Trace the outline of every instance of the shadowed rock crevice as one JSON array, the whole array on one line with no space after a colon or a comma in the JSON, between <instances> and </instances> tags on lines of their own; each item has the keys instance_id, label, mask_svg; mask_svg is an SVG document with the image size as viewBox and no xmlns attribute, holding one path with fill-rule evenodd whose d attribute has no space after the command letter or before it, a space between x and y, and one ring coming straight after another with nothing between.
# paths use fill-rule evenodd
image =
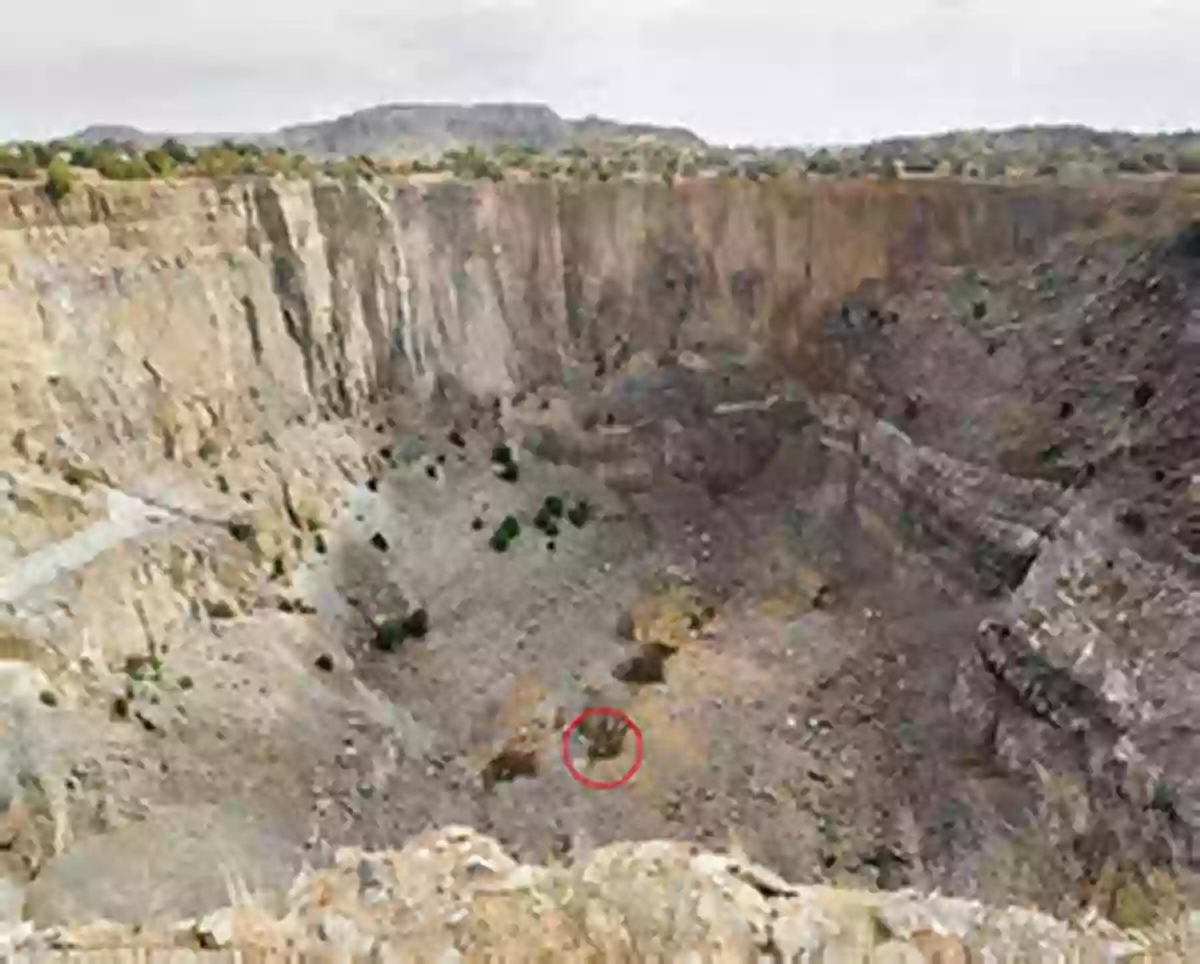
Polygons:
<instances>
[{"instance_id":1,"label":"shadowed rock crevice","mask_svg":"<svg viewBox=\"0 0 1200 964\"><path fill-rule=\"evenodd\" d=\"M300 259L294 245L288 220L279 194L267 184L256 185L254 194L259 222L270 247L266 253L269 258L271 286L279 303L286 333L298 349L303 360L305 379L309 391L316 399L320 399L317 378L316 349L310 303Z\"/></svg>"}]
</instances>

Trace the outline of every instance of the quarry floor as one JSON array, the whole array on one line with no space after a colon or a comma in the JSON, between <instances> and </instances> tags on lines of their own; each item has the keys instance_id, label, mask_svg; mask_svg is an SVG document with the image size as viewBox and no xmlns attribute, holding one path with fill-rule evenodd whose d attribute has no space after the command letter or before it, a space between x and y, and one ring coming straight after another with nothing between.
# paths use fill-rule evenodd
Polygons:
<instances>
[{"instance_id":1,"label":"quarry floor","mask_svg":"<svg viewBox=\"0 0 1200 964\"><path fill-rule=\"evenodd\" d=\"M279 887L301 861L324 863L338 846L391 847L428 827L461 822L494 835L523 860L568 860L582 848L615 840L665 837L740 848L797 881L965 887L1032 800L1023 782L972 766L970 743L958 740L948 708L958 658L988 607L949 592L921 565L846 514L844 473L821 442L821 425L763 372L696 363L605 382L597 392L533 394L504 418L520 475L505 482L492 461L497 419L443 407L408 426L395 403L349 430L382 451L384 469L335 505L322 554L311 554L293 578L302 611L264 611L193 626L169 644L168 666L189 684L153 707L145 727L117 726L81 701L74 711L95 723L79 752L97 783L97 796L119 812L108 831L78 843L34 882L32 907L47 922L97 912L113 918L193 912L220 897L219 870L200 873L187 854L214 847L252 883ZM594 789L576 781L563 761L563 723L595 705L626 712L643 734L642 767L619 789ZM110 496L110 518L30 558L6 577L5 592L17 596L125 540L170 528L173 516L154 503ZM429 632L385 651L375 645L371 620L419 607L429 612ZM625 682L616 677L641 650L641 639L670 639L675 647L658 682ZM593 507L582 527L563 517L551 538L530 523L549 494ZM611 781L630 771L638 743L627 736L617 758L577 763L592 780ZM116 854L165 886L101 884ZM515 746L532 772L490 784L480 775ZM523 530L503 554L488 546L491 533L508 513L520 519Z\"/></svg>"},{"instance_id":2,"label":"quarry floor","mask_svg":"<svg viewBox=\"0 0 1200 964\"><path fill-rule=\"evenodd\" d=\"M349 733L336 758L317 764L317 831L323 841L384 846L433 824L455 821L486 829L528 860L551 860L574 847L625 838L678 837L721 846L732 841L794 878L898 883L951 876L1007 807L1019 819L1021 796L957 764L947 709L958 656L987 608L950 595L918 566L907 564L845 517L843 484L820 444L818 424L801 424L786 402L769 411L713 415L721 405L769 398L757 377L676 371L641 393L617 382L600 401L614 422L598 465L583 469L523 455L516 484L494 478L486 447L440 447L447 460L435 482L416 466L384 480L345 514L344 546L360 546L380 531L390 544L387 554L358 550L346 569L379 567L432 615L429 635L382 653L361 639L353 673L408 714L418 752L377 732ZM597 704L627 711L644 735L644 764L626 786L604 790L579 785L561 759L561 721ZM684 637L658 683L621 683L613 673L640 649L619 630L619 618L665 583L688 587L717 617ZM580 530L564 520L550 552L547 537L528 527L507 553L492 552L485 539L506 512L527 520L548 494L592 500L598 517ZM486 789L477 776L490 757L512 740L535 749L537 772ZM593 779L614 781L633 766L637 741L627 740L617 759L595 762ZM355 619L332 599L316 603L332 634L354 637ZM348 591L362 593L379 577L366 576Z\"/></svg>"}]
</instances>

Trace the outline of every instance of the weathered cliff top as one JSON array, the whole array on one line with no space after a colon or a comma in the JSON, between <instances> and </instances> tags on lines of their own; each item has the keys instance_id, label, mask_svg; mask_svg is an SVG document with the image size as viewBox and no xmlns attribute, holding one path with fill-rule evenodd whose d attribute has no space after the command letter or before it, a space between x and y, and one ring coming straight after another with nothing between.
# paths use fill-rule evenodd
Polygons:
<instances>
[{"instance_id":1,"label":"weathered cliff top","mask_svg":"<svg viewBox=\"0 0 1200 964\"><path fill-rule=\"evenodd\" d=\"M421 834L398 851L339 850L331 868L301 873L286 896L239 893L238 881L230 881L233 905L170 927L143 929L101 922L35 932L29 924L9 931L0 947L17 960L38 960L40 951L190 950L312 955L312 959L407 961L749 961L864 960L896 962L994 960L1095 962L1133 959L1140 954L1161 953L1155 960L1181 960L1189 921L1180 921L1177 934L1136 935L1095 919L1070 924L1031 910L989 908L973 901L903 892L873 892L791 884L739 854L718 854L676 841L619 842L582 855L570 866L518 865L495 840L467 828L454 826Z\"/></svg>"}]
</instances>

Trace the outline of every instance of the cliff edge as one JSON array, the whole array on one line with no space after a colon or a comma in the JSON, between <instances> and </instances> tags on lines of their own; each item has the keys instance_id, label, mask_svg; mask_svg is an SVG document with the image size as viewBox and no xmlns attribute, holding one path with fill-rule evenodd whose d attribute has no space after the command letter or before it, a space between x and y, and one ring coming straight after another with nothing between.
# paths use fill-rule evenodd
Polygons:
<instances>
[{"instance_id":1,"label":"cliff edge","mask_svg":"<svg viewBox=\"0 0 1200 964\"><path fill-rule=\"evenodd\" d=\"M1096 919L1072 925L1032 910L987 908L977 902L902 892L885 893L793 885L742 855L712 853L678 842L616 843L579 856L571 866L530 866L516 863L495 840L465 827L426 831L397 851L341 850L329 870L302 872L286 895L240 893L233 905L161 930L97 923L35 931L28 924L3 935L6 958L23 963L50 960L52 951L72 950L71 960L167 960L207 959L308 960L438 962L495 960L608 962L681 961L747 962L862 961L921 964L976 961L1183 961L1193 920L1181 919L1176 932L1154 935L1127 933Z\"/></svg>"}]
</instances>

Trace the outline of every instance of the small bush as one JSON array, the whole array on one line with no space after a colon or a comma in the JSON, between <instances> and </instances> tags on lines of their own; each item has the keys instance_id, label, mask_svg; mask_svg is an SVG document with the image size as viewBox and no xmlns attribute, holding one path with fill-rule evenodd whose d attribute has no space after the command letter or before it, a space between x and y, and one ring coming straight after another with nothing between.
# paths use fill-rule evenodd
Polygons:
<instances>
[{"instance_id":1,"label":"small bush","mask_svg":"<svg viewBox=\"0 0 1200 964\"><path fill-rule=\"evenodd\" d=\"M412 610L406 617L391 617L383 620L376 625L375 636L375 647L385 651L392 651L410 639L420 639L426 636L430 628L430 621L428 611L423 607ZM332 659L329 666L332 668Z\"/></svg>"},{"instance_id":2,"label":"small bush","mask_svg":"<svg viewBox=\"0 0 1200 964\"><path fill-rule=\"evenodd\" d=\"M32 155L37 166L41 168L48 168L51 163L55 158L57 153L55 147L51 145L41 144L34 144L32 147Z\"/></svg>"},{"instance_id":3,"label":"small bush","mask_svg":"<svg viewBox=\"0 0 1200 964\"><path fill-rule=\"evenodd\" d=\"M196 156L194 151L173 138L168 138L162 143L160 150L164 153L176 164L182 165L193 163Z\"/></svg>"},{"instance_id":4,"label":"small bush","mask_svg":"<svg viewBox=\"0 0 1200 964\"><path fill-rule=\"evenodd\" d=\"M145 157L145 161L153 173L161 177L167 177L174 171L175 163L169 154L160 148L147 150Z\"/></svg>"},{"instance_id":5,"label":"small bush","mask_svg":"<svg viewBox=\"0 0 1200 964\"><path fill-rule=\"evenodd\" d=\"M38 174L38 169L35 162L22 154L11 154L0 154L0 176L16 180L24 180L36 178Z\"/></svg>"},{"instance_id":6,"label":"small bush","mask_svg":"<svg viewBox=\"0 0 1200 964\"><path fill-rule=\"evenodd\" d=\"M140 180L149 179L154 176L154 172L144 158L134 155L123 156L112 152L101 151L96 154L94 161L95 170L104 178L111 180Z\"/></svg>"},{"instance_id":7,"label":"small bush","mask_svg":"<svg viewBox=\"0 0 1200 964\"><path fill-rule=\"evenodd\" d=\"M497 531L502 533L507 539L514 539L520 534L521 528L517 519L511 515L507 515L499 526Z\"/></svg>"},{"instance_id":8,"label":"small bush","mask_svg":"<svg viewBox=\"0 0 1200 964\"><path fill-rule=\"evenodd\" d=\"M376 648L385 651L391 651L403 644L408 637L406 618L392 617L383 620L376 625L374 643Z\"/></svg>"},{"instance_id":9,"label":"small bush","mask_svg":"<svg viewBox=\"0 0 1200 964\"><path fill-rule=\"evenodd\" d=\"M75 178L68 165L62 158L56 157L50 164L47 170L46 192L52 201L58 203L70 193L74 184Z\"/></svg>"},{"instance_id":10,"label":"small bush","mask_svg":"<svg viewBox=\"0 0 1200 964\"><path fill-rule=\"evenodd\" d=\"M70 163L73 167L86 168L93 168L95 164L95 151L91 146L85 145L78 145L71 150L70 159Z\"/></svg>"},{"instance_id":11,"label":"small bush","mask_svg":"<svg viewBox=\"0 0 1200 964\"><path fill-rule=\"evenodd\" d=\"M502 553L507 551L509 544L520 535L521 529L520 525L514 516L508 515L494 531L488 543L494 551Z\"/></svg>"}]
</instances>

